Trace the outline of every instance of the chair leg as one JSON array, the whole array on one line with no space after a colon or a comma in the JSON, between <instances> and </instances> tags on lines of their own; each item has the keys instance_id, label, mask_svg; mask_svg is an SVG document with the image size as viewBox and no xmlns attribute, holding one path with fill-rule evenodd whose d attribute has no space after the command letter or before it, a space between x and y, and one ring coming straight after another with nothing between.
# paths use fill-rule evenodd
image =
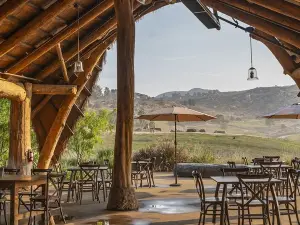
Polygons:
<instances>
[{"instance_id":1,"label":"chair leg","mask_svg":"<svg viewBox=\"0 0 300 225\"><path fill-rule=\"evenodd\" d=\"M275 210L274 203L272 203L272 225L275 225Z\"/></svg>"},{"instance_id":2,"label":"chair leg","mask_svg":"<svg viewBox=\"0 0 300 225\"><path fill-rule=\"evenodd\" d=\"M61 216L64 223L65 225L66 223L66 222L63 212L62 207L60 202L58 200L58 204L60 211Z\"/></svg>"},{"instance_id":3,"label":"chair leg","mask_svg":"<svg viewBox=\"0 0 300 225\"><path fill-rule=\"evenodd\" d=\"M7 221L6 212L6 202L4 202L3 205L4 215L5 225L8 225Z\"/></svg>"},{"instance_id":4,"label":"chair leg","mask_svg":"<svg viewBox=\"0 0 300 225\"><path fill-rule=\"evenodd\" d=\"M198 225L200 225L202 220L202 212L200 212L200 217L199 218Z\"/></svg>"},{"instance_id":5,"label":"chair leg","mask_svg":"<svg viewBox=\"0 0 300 225\"><path fill-rule=\"evenodd\" d=\"M240 210L241 210L239 206L238 209L238 225L241 225L241 217L240 219L241 215Z\"/></svg>"},{"instance_id":6,"label":"chair leg","mask_svg":"<svg viewBox=\"0 0 300 225\"><path fill-rule=\"evenodd\" d=\"M248 210L248 215L250 215L250 208L248 206L247 212ZM249 217L249 224L251 225L252 224L250 216Z\"/></svg>"},{"instance_id":7,"label":"chair leg","mask_svg":"<svg viewBox=\"0 0 300 225\"><path fill-rule=\"evenodd\" d=\"M289 204L286 204L286 207L288 215L290 225L292 225L292 222L290 213Z\"/></svg>"},{"instance_id":8,"label":"chair leg","mask_svg":"<svg viewBox=\"0 0 300 225\"><path fill-rule=\"evenodd\" d=\"M299 216L297 208L297 204L295 201L295 205L294 210L296 215L297 223L298 224L300 224Z\"/></svg>"},{"instance_id":9,"label":"chair leg","mask_svg":"<svg viewBox=\"0 0 300 225\"><path fill-rule=\"evenodd\" d=\"M225 208L226 212L227 224L230 225L229 212L228 208L228 204L226 204L226 210Z\"/></svg>"},{"instance_id":10,"label":"chair leg","mask_svg":"<svg viewBox=\"0 0 300 225\"><path fill-rule=\"evenodd\" d=\"M244 219L244 208L240 209L242 210L242 225L246 224L243 222L245 222Z\"/></svg>"}]
</instances>

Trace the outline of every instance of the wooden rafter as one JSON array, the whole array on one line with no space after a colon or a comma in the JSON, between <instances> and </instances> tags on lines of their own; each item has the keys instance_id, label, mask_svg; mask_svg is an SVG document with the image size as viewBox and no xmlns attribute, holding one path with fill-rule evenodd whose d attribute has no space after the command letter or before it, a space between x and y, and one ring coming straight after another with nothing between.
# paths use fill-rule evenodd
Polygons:
<instances>
[{"instance_id":1,"label":"wooden rafter","mask_svg":"<svg viewBox=\"0 0 300 225\"><path fill-rule=\"evenodd\" d=\"M248 2L254 3L258 5L262 6L271 10L287 16L300 20L300 7L290 3L284 0L275 0L277 1L271 0L248 0Z\"/></svg>"},{"instance_id":2,"label":"wooden rafter","mask_svg":"<svg viewBox=\"0 0 300 225\"><path fill-rule=\"evenodd\" d=\"M14 12L17 8L21 7L29 1L30 0L12 0L5 2L0 8L0 22L9 15Z\"/></svg>"},{"instance_id":3,"label":"wooden rafter","mask_svg":"<svg viewBox=\"0 0 300 225\"><path fill-rule=\"evenodd\" d=\"M77 90L77 94L72 96L70 95L65 98L61 105L54 121L50 129L43 146L41 150L38 165L39 168L48 168L51 162L52 157L54 153L57 143L65 125L72 108L91 75L91 73L101 57L104 53L108 45L107 43L104 43L95 50L93 55L88 59L84 63L85 71L79 75L77 79L74 81L74 85L77 85L78 89Z\"/></svg>"},{"instance_id":4,"label":"wooden rafter","mask_svg":"<svg viewBox=\"0 0 300 225\"><path fill-rule=\"evenodd\" d=\"M4 42L0 44L0 57L11 50L12 49L19 43L31 34L36 31L39 27L44 26L50 23L54 17L60 13L70 4L74 2L74 0L66 0L62 1L57 1L57 3L52 4L48 9L44 11L36 17L28 22L28 24L27 24L18 30L12 35Z\"/></svg>"},{"instance_id":5,"label":"wooden rafter","mask_svg":"<svg viewBox=\"0 0 300 225\"><path fill-rule=\"evenodd\" d=\"M79 21L79 27L76 21L69 26L65 29L64 29L44 44L25 57L19 61L14 65L8 69L8 72L12 73L16 73L20 71L54 47L59 43L74 33L80 28L84 26L113 6L113 4L112 0L106 0L101 3L82 16Z\"/></svg>"},{"instance_id":6,"label":"wooden rafter","mask_svg":"<svg viewBox=\"0 0 300 225\"><path fill-rule=\"evenodd\" d=\"M56 45L56 49L58 57L61 67L63 75L65 82L69 83L69 79L67 69L63 55L60 43Z\"/></svg>"},{"instance_id":7,"label":"wooden rafter","mask_svg":"<svg viewBox=\"0 0 300 225\"><path fill-rule=\"evenodd\" d=\"M104 37L107 33L115 28L116 28L116 21L115 17L114 17L102 26L91 33L82 39L80 45L80 51L84 50L86 48L95 41ZM43 80L44 79L57 70L60 66L60 61L56 60L53 62L37 75L36 78L37 79ZM71 49L66 52L65 51L64 58L66 62L67 62L77 55L77 46L73 46Z\"/></svg>"},{"instance_id":8,"label":"wooden rafter","mask_svg":"<svg viewBox=\"0 0 300 225\"><path fill-rule=\"evenodd\" d=\"M292 58L285 49L279 47L269 42L265 41L265 39L260 38L263 37L274 42L280 43L279 42L276 38L261 31L257 30L255 30L254 34L252 37L257 40L265 44L277 59L282 66L284 70L284 73L291 75L292 73L296 68L296 66ZM259 36L254 35L258 34Z\"/></svg>"},{"instance_id":9,"label":"wooden rafter","mask_svg":"<svg viewBox=\"0 0 300 225\"><path fill-rule=\"evenodd\" d=\"M46 95L42 100L32 111L32 116L31 114L32 119L36 116L41 109L47 104L52 97L52 95Z\"/></svg>"},{"instance_id":10,"label":"wooden rafter","mask_svg":"<svg viewBox=\"0 0 300 225\"><path fill-rule=\"evenodd\" d=\"M210 7L230 16L242 21L243 22L255 27L256 28L264 32L283 40L299 48L300 48L300 34L296 32L291 31L285 28L283 28L268 21L266 21L250 14L241 11L229 6L228 5L223 3L222 1L202 0L203 3Z\"/></svg>"},{"instance_id":11,"label":"wooden rafter","mask_svg":"<svg viewBox=\"0 0 300 225\"><path fill-rule=\"evenodd\" d=\"M33 84L32 89L33 94L48 95L75 95L77 92L77 86L75 85L55 85L37 84Z\"/></svg>"},{"instance_id":12,"label":"wooden rafter","mask_svg":"<svg viewBox=\"0 0 300 225\"><path fill-rule=\"evenodd\" d=\"M219 0L225 3L229 4L240 9L248 12L252 14L261 18L264 18L275 22L273 23L278 24L300 31L300 22L297 20L293 18L280 14L268 9L255 4L252 4L246 1L236 0Z\"/></svg>"}]
</instances>

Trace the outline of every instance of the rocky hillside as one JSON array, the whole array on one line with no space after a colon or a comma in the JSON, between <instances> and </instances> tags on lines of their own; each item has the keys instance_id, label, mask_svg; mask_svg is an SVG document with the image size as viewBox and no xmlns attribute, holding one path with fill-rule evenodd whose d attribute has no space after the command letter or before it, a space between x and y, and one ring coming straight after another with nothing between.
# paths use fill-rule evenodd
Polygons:
<instances>
[{"instance_id":1,"label":"rocky hillside","mask_svg":"<svg viewBox=\"0 0 300 225\"><path fill-rule=\"evenodd\" d=\"M163 93L155 97L151 97L143 94L135 93L135 110L136 114L152 111L163 107L178 106L185 106L208 113L221 114L236 117L257 117L273 111L283 106L289 105L299 101L297 96L299 89L294 85L292 86L285 86L281 87L277 86L273 87L262 87L243 91L227 92L221 92L217 90L209 90L198 88L191 89L190 91L172 92ZM112 109L116 107L116 90L102 90L98 87L96 87L89 102L89 107L100 108L107 108Z\"/></svg>"}]
</instances>

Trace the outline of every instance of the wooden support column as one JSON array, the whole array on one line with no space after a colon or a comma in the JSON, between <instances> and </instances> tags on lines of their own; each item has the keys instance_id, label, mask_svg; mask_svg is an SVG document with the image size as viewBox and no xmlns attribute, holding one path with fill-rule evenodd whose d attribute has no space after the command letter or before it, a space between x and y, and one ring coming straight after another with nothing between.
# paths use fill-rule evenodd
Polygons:
<instances>
[{"instance_id":1,"label":"wooden support column","mask_svg":"<svg viewBox=\"0 0 300 225\"><path fill-rule=\"evenodd\" d=\"M26 92L23 86L23 85L10 82L6 80L4 80L0 78L0 98L5 98L10 99L10 100L19 102L20 101L24 101L26 97Z\"/></svg>"},{"instance_id":2,"label":"wooden support column","mask_svg":"<svg viewBox=\"0 0 300 225\"><path fill-rule=\"evenodd\" d=\"M138 203L135 195L135 191L131 184L131 165L132 147L133 125L134 101L134 61L135 39L135 24L132 7L133 3L129 0L114 0L115 9L117 21L117 103L117 118L115 139L114 158L113 179L107 207L110 210L134 210L138 209Z\"/></svg>"},{"instance_id":3,"label":"wooden support column","mask_svg":"<svg viewBox=\"0 0 300 225\"><path fill-rule=\"evenodd\" d=\"M21 174L28 174L32 166L32 163L28 164L26 156L27 151L31 149L31 108L32 88L32 84L26 82L25 87L26 93L26 97L24 101L20 102L15 101L11 101L10 126L10 140L9 157L9 161L8 166L14 168L21 168ZM27 171L23 170L27 163Z\"/></svg>"},{"instance_id":4,"label":"wooden support column","mask_svg":"<svg viewBox=\"0 0 300 225\"><path fill-rule=\"evenodd\" d=\"M93 53L93 55L83 63L84 68L84 72L79 74L77 79L72 83L77 86L77 93L74 95L70 95L66 96L61 105L54 121L50 129L43 146L41 150L39 159L38 164L38 168L48 168L51 162L57 143L64 128L66 124L66 122L74 104L88 81L94 68L105 51L110 42L106 42L108 43L103 43L97 47Z\"/></svg>"}]
</instances>

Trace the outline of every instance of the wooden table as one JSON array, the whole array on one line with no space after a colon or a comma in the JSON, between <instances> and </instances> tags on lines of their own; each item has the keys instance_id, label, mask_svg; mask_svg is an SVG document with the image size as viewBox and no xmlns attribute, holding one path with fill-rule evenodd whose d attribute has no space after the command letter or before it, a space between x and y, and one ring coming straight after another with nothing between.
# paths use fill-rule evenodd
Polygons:
<instances>
[{"instance_id":1,"label":"wooden table","mask_svg":"<svg viewBox=\"0 0 300 225\"><path fill-rule=\"evenodd\" d=\"M70 176L70 180L68 190L67 198L67 202L70 202L70 198L71 190L73 185L76 180L77 171L78 172L82 170L81 167L71 167L66 170L71 172ZM103 181L104 183L105 181L104 171L108 170L108 167L106 166L100 166L100 167L93 165L87 165L89 164L82 166L84 167L89 167L90 171L91 170L94 168L95 170L99 170ZM105 182L104 185L104 191L106 194L106 187Z\"/></svg>"},{"instance_id":2,"label":"wooden table","mask_svg":"<svg viewBox=\"0 0 300 225\"><path fill-rule=\"evenodd\" d=\"M220 225L224 225L225 223L225 204L227 196L227 185L230 184L239 184L239 180L237 176L212 176L211 179L213 179L217 184L216 193L215 191L215 196L218 197L218 196L220 185L223 185L222 202L222 207L220 219ZM282 225L280 217L280 212L278 203L275 190L274 185L277 184L281 183L283 181L276 179L272 178L271 181L271 188L270 186L272 196L275 201L275 208L276 212L277 222L278 225ZM255 180L249 180L249 182L255 182ZM263 180L261 179L258 181L260 182ZM212 219L215 220L215 219L216 218ZM266 181L268 180L267 178Z\"/></svg>"},{"instance_id":3,"label":"wooden table","mask_svg":"<svg viewBox=\"0 0 300 225\"><path fill-rule=\"evenodd\" d=\"M2 177L0 177L0 189L6 189L10 190L10 198L11 202L10 207L10 225L18 225L20 219L23 219L25 214L19 214L18 210L19 206L19 201L18 197L19 189L22 188L35 185L40 185L42 188L42 193L44 196L47 192L46 187L47 180L47 176L43 175L34 175L30 176L20 175L6 175Z\"/></svg>"}]
</instances>

